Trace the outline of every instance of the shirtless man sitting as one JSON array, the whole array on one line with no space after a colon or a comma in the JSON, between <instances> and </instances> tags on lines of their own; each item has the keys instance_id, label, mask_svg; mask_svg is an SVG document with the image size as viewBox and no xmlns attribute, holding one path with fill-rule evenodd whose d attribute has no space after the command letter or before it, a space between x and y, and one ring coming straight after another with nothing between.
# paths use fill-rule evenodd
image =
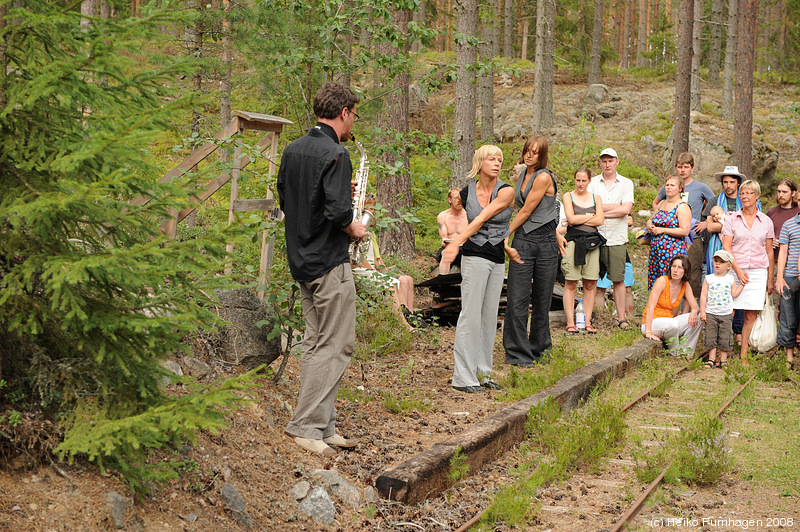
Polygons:
<instances>
[{"instance_id":1,"label":"shirtless man sitting","mask_svg":"<svg viewBox=\"0 0 800 532\"><path fill-rule=\"evenodd\" d=\"M442 252L447 243L448 243L468 226L469 223L467 219L466 212L462 206L459 189L449 189L448 197L448 201L450 208L438 214L437 219L437 223L442 247L437 251L436 256L437 262L441 262ZM460 252L450 266L460 266L461 253Z\"/></svg>"}]
</instances>

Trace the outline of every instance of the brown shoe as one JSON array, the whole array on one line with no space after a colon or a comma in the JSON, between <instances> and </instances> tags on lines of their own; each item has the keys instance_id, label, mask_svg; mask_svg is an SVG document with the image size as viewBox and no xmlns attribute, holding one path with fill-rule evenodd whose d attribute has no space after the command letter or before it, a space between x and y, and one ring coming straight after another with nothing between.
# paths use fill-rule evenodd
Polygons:
<instances>
[{"instance_id":1,"label":"brown shoe","mask_svg":"<svg viewBox=\"0 0 800 532\"><path fill-rule=\"evenodd\" d=\"M342 448L352 448L356 447L360 443L358 439L354 438L346 438L338 434L334 434L333 436L327 437L322 440L325 444L329 445L333 445Z\"/></svg>"}]
</instances>

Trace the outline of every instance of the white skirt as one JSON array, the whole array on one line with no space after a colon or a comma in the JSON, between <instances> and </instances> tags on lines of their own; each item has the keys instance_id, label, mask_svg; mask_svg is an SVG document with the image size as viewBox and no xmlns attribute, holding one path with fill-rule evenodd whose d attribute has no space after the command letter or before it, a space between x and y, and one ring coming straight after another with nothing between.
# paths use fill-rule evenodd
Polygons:
<instances>
[{"instance_id":1,"label":"white skirt","mask_svg":"<svg viewBox=\"0 0 800 532\"><path fill-rule=\"evenodd\" d=\"M755 310L759 311L763 309L765 302L766 295L767 275L768 270L765 268L752 268L743 270L749 275L749 281L745 285L740 295L733 299L733 309Z\"/></svg>"}]
</instances>

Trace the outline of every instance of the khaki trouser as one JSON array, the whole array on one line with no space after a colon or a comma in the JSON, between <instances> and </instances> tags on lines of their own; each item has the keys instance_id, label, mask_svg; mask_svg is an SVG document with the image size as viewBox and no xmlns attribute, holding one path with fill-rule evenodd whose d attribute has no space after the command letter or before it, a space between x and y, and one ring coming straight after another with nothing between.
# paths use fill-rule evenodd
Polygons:
<instances>
[{"instance_id":1,"label":"khaki trouser","mask_svg":"<svg viewBox=\"0 0 800 532\"><path fill-rule=\"evenodd\" d=\"M292 419L285 429L291 435L314 439L322 439L336 434L335 423L336 416L335 401L340 381L349 363L355 344L355 289L350 262L339 265L321 277L309 282L299 282L306 329L302 345L303 351L301 362L300 389L298 403Z\"/></svg>"}]
</instances>

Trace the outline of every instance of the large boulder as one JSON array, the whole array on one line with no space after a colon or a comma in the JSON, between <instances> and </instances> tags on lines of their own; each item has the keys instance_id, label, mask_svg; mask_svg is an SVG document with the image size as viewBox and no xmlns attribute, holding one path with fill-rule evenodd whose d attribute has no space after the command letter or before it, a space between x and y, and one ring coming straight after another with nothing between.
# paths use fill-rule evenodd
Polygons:
<instances>
[{"instance_id":1,"label":"large boulder","mask_svg":"<svg viewBox=\"0 0 800 532\"><path fill-rule=\"evenodd\" d=\"M279 357L281 352L280 335L270 340L268 336L273 327L275 316L271 308L248 289L239 289L235 290L215 290L220 306L217 314L228 323L219 330L217 342L219 347L218 352L224 360L240 364L248 370L262 364L269 364ZM256 325L263 321L267 321L262 326Z\"/></svg>"},{"instance_id":2,"label":"large boulder","mask_svg":"<svg viewBox=\"0 0 800 532\"><path fill-rule=\"evenodd\" d=\"M593 84L588 87L584 95L584 103L588 106L595 106L603 102L609 94L609 86L602 84Z\"/></svg>"}]
</instances>

